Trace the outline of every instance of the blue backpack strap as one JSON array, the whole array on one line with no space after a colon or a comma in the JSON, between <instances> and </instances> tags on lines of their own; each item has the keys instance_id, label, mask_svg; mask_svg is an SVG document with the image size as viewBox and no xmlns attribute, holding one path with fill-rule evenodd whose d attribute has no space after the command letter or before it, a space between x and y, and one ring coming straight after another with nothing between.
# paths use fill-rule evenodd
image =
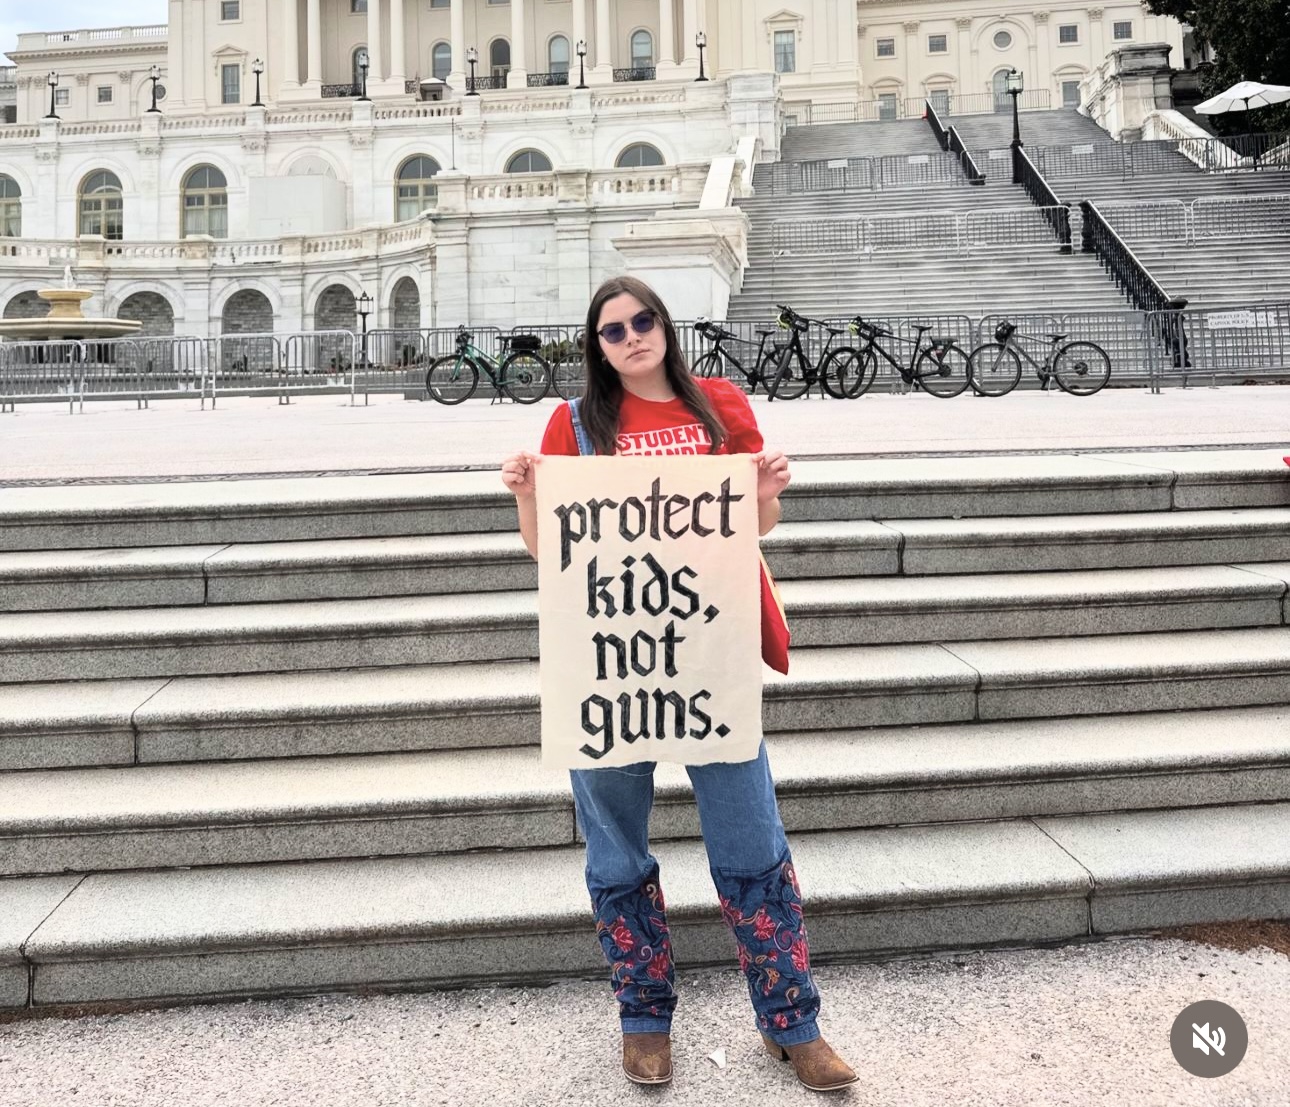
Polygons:
<instances>
[{"instance_id":1,"label":"blue backpack strap","mask_svg":"<svg viewBox=\"0 0 1290 1107\"><path fill-rule=\"evenodd\" d=\"M581 397L569 400L569 408L574 432L580 455L593 455L597 452L592 442L580 419L580 411Z\"/></svg>"}]
</instances>

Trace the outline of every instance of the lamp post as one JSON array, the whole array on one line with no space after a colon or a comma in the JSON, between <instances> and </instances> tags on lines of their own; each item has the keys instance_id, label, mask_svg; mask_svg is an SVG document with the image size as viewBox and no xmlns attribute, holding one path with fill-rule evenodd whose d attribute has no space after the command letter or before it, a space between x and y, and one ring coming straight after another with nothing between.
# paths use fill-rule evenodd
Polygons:
<instances>
[{"instance_id":1,"label":"lamp post","mask_svg":"<svg viewBox=\"0 0 1290 1107\"><path fill-rule=\"evenodd\" d=\"M364 289L357 301L356 309L361 321L361 334L360 365L363 369L368 367L367 318L372 313L373 299Z\"/></svg>"},{"instance_id":2,"label":"lamp post","mask_svg":"<svg viewBox=\"0 0 1290 1107\"><path fill-rule=\"evenodd\" d=\"M48 75L47 80L50 90L50 105L49 112L45 118L55 120L59 119L55 109L55 93L59 83L58 73L52 70Z\"/></svg>"},{"instance_id":3,"label":"lamp post","mask_svg":"<svg viewBox=\"0 0 1290 1107\"><path fill-rule=\"evenodd\" d=\"M263 74L265 67L263 60L257 57L252 61L252 71L255 77L255 98L251 106L260 107L264 106L261 99L261 75Z\"/></svg>"},{"instance_id":4,"label":"lamp post","mask_svg":"<svg viewBox=\"0 0 1290 1107\"><path fill-rule=\"evenodd\" d=\"M579 40L576 45L576 52L579 59L579 81L576 88L581 89L587 88L585 81L585 57L587 53L587 46L585 40Z\"/></svg>"},{"instance_id":5,"label":"lamp post","mask_svg":"<svg viewBox=\"0 0 1290 1107\"><path fill-rule=\"evenodd\" d=\"M358 98L359 101L369 101L370 99L367 94L367 77L370 61L367 50L360 51L357 59L361 76L361 87L360 94Z\"/></svg>"},{"instance_id":6,"label":"lamp post","mask_svg":"<svg viewBox=\"0 0 1290 1107\"><path fill-rule=\"evenodd\" d=\"M466 59L470 68L470 72L468 80L468 90L467 95L479 95L475 83L475 68L478 61L478 52L476 48L472 46L466 50Z\"/></svg>"},{"instance_id":7,"label":"lamp post","mask_svg":"<svg viewBox=\"0 0 1290 1107\"><path fill-rule=\"evenodd\" d=\"M1014 67L1008 71L1005 81L1005 91L1012 99L1013 127L1013 136L1011 144L1012 170L1012 183L1020 183L1022 179L1020 163L1020 151L1023 145L1020 135L1018 101L1024 87L1023 74Z\"/></svg>"},{"instance_id":8,"label":"lamp post","mask_svg":"<svg viewBox=\"0 0 1290 1107\"><path fill-rule=\"evenodd\" d=\"M695 40L699 53L700 70L695 82L704 82L709 81L705 74L704 59L704 52L707 46L706 34L700 30L696 35Z\"/></svg>"},{"instance_id":9,"label":"lamp post","mask_svg":"<svg viewBox=\"0 0 1290 1107\"><path fill-rule=\"evenodd\" d=\"M149 78L151 82L151 105L147 112L151 113L159 113L160 110L157 106L157 85L161 75L159 66L153 64L150 69Z\"/></svg>"}]
</instances>

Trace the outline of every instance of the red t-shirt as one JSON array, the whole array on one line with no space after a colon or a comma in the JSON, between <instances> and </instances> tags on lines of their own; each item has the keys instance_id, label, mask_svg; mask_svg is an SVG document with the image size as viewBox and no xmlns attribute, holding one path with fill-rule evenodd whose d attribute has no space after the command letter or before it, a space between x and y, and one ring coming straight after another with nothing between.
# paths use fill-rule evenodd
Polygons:
<instances>
[{"instance_id":1,"label":"red t-shirt","mask_svg":"<svg viewBox=\"0 0 1290 1107\"><path fill-rule=\"evenodd\" d=\"M616 455L623 456L708 454L711 440L706 429L680 398L660 402L642 399L624 390L620 402ZM746 394L725 378L696 378L696 382L706 395L727 433L718 454L757 453L763 449L763 440ZM568 403L560 405L553 414L544 433L540 453L550 455L578 456L579 452Z\"/></svg>"}]
</instances>

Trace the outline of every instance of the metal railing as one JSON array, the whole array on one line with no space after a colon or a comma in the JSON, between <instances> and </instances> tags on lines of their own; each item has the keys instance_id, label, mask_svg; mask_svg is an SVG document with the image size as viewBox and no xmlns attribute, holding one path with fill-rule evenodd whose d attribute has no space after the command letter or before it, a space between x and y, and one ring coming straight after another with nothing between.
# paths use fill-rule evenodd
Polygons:
<instances>
[{"instance_id":1,"label":"metal railing","mask_svg":"<svg viewBox=\"0 0 1290 1107\"><path fill-rule=\"evenodd\" d=\"M362 83L346 83L344 84L325 84L321 86L321 94L323 98L358 97L362 95Z\"/></svg>"},{"instance_id":2,"label":"metal railing","mask_svg":"<svg viewBox=\"0 0 1290 1107\"><path fill-rule=\"evenodd\" d=\"M949 139L948 133L931 101L927 99L924 103L924 117L928 123L938 143L943 151L948 149Z\"/></svg>"},{"instance_id":3,"label":"metal railing","mask_svg":"<svg viewBox=\"0 0 1290 1107\"><path fill-rule=\"evenodd\" d=\"M754 188L756 193L767 195L792 195L810 192L839 191L876 191L936 184L967 183L956 159L948 156L923 155L894 155L877 158L857 157L770 163L757 167Z\"/></svg>"},{"instance_id":4,"label":"metal railing","mask_svg":"<svg viewBox=\"0 0 1290 1107\"><path fill-rule=\"evenodd\" d=\"M1290 235L1290 193L1231 197L1202 197L1192 201L1162 200L1106 205L1101 208L1102 215L1122 237L1130 239L1167 241L1183 245L1193 245L1214 239L1285 238Z\"/></svg>"},{"instance_id":5,"label":"metal railing","mask_svg":"<svg viewBox=\"0 0 1290 1107\"><path fill-rule=\"evenodd\" d=\"M1071 219L1070 204L1062 202L1043 176L1030 160L1024 147L1019 147L1016 152L1016 166L1019 170L1020 182L1033 203L1045 213L1045 218L1059 242L1061 253L1072 253Z\"/></svg>"},{"instance_id":6,"label":"metal railing","mask_svg":"<svg viewBox=\"0 0 1290 1107\"><path fill-rule=\"evenodd\" d=\"M1036 169L1048 178L1103 176L1134 177L1166 172L1185 172L1198 167L1207 172L1266 171L1290 171L1290 132L1203 139L1186 137L1148 140L1129 143L1094 143L1063 146L1026 147L1029 157Z\"/></svg>"},{"instance_id":7,"label":"metal railing","mask_svg":"<svg viewBox=\"0 0 1290 1107\"><path fill-rule=\"evenodd\" d=\"M1167 293L1105 219L1091 201L1085 200L1080 203L1082 215L1082 253L1097 253L1103 265L1116 281L1118 285L1140 310L1151 312L1174 310L1185 305L1186 301L1173 298Z\"/></svg>"},{"instance_id":8,"label":"metal railing","mask_svg":"<svg viewBox=\"0 0 1290 1107\"><path fill-rule=\"evenodd\" d=\"M634 66L633 67L613 70L613 82L651 81L656 79L656 66Z\"/></svg>"},{"instance_id":9,"label":"metal railing","mask_svg":"<svg viewBox=\"0 0 1290 1107\"><path fill-rule=\"evenodd\" d=\"M505 74L485 75L467 79L467 92L473 92L493 90L504 90L507 86L507 78Z\"/></svg>"},{"instance_id":10,"label":"metal railing","mask_svg":"<svg viewBox=\"0 0 1290 1107\"><path fill-rule=\"evenodd\" d=\"M878 100L817 103L785 103L783 111L784 125L789 126L840 123L879 122L921 117L931 102L927 97L893 98ZM955 116L1012 112L1011 98L1006 95L1001 99L990 93L938 97L936 112L941 120ZM1021 93L1017 108L1024 111L1049 109L1052 95L1049 89L1032 89Z\"/></svg>"},{"instance_id":11,"label":"metal railing","mask_svg":"<svg viewBox=\"0 0 1290 1107\"><path fill-rule=\"evenodd\" d=\"M1243 383L1271 379L1284 379L1290 371L1290 303L1268 303L1233 309L1214 310L1192 309L1152 313L1146 318L1149 333L1170 335L1173 342L1152 344L1148 351L1152 389L1157 392L1164 383L1175 383L1183 387L1200 380L1215 388L1220 380Z\"/></svg>"},{"instance_id":12,"label":"metal railing","mask_svg":"<svg viewBox=\"0 0 1290 1107\"><path fill-rule=\"evenodd\" d=\"M1050 209L1027 207L976 210L960 213L935 211L855 219L809 220L774 224L771 234L772 267L787 257L828 257L834 261L856 261L871 253L921 253L949 249L965 252L977 247L1017 246L1050 243L1052 222L1059 219L1064 208Z\"/></svg>"},{"instance_id":13,"label":"metal railing","mask_svg":"<svg viewBox=\"0 0 1290 1107\"><path fill-rule=\"evenodd\" d=\"M957 129L952 124L948 129L947 135L948 151L957 156L961 170L971 185L984 185L986 178L963 142Z\"/></svg>"},{"instance_id":14,"label":"metal railing","mask_svg":"<svg viewBox=\"0 0 1290 1107\"><path fill-rule=\"evenodd\" d=\"M527 87L535 87L567 86L569 82L568 70L540 73L528 73L527 78Z\"/></svg>"}]
</instances>

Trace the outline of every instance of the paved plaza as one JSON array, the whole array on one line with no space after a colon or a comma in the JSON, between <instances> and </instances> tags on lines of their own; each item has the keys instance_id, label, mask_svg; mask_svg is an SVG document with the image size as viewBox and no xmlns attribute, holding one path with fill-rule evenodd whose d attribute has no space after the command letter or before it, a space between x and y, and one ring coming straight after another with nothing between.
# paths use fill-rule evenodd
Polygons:
<instances>
[{"instance_id":1,"label":"paved plaza","mask_svg":"<svg viewBox=\"0 0 1290 1107\"><path fill-rule=\"evenodd\" d=\"M75 415L56 405L19 406L16 414L0 415L0 481L135 479L230 474L325 473L398 469L496 467L512 449L536 449L556 401L550 398L530 407L473 400L455 408L376 395L369 405L350 406L347 397L315 395L280 406L273 397L221 398L217 409L201 411L196 399L159 402L142 412L131 403L94 403ZM797 457L875 456L1000 452L1290 446L1290 387L1235 387L1168 390L1155 396L1145 390L1109 390L1085 399L1060 393L1018 392L998 400L965 395L949 401L925 395L867 395L855 401L804 400L770 403L759 397L753 404L767 442Z\"/></svg>"}]
</instances>

